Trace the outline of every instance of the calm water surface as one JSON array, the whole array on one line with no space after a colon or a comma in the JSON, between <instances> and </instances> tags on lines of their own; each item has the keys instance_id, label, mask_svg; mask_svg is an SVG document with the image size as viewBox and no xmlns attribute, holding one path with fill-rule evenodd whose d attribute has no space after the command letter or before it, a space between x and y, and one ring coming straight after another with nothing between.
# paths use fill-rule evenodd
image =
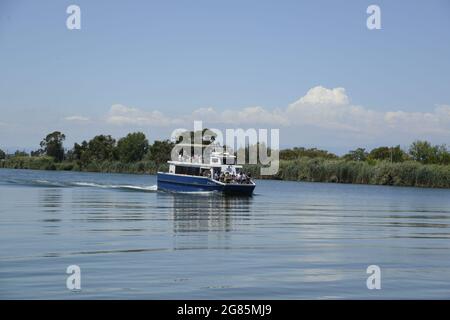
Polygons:
<instances>
[{"instance_id":1,"label":"calm water surface","mask_svg":"<svg viewBox=\"0 0 450 320\"><path fill-rule=\"evenodd\" d=\"M408 298L450 298L450 190L272 181L258 181L255 195L250 198L223 197L215 194L170 194L156 191L156 176L13 170L0 169L0 298L15 299L82 299L126 298L147 299L245 299ZM71 292L66 287L66 267L74 264L81 267L81 292ZM368 290L366 286L366 267L373 264L381 267L381 290Z\"/></svg>"}]
</instances>

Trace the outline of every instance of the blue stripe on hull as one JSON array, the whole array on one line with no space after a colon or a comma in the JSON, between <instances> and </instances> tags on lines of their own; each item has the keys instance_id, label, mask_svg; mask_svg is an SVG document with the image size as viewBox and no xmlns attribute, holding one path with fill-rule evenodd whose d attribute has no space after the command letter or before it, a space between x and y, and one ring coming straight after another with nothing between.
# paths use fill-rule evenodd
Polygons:
<instances>
[{"instance_id":1,"label":"blue stripe on hull","mask_svg":"<svg viewBox=\"0 0 450 320\"><path fill-rule=\"evenodd\" d=\"M246 195L251 195L256 185L248 185L230 184L224 185L216 182L209 178L183 175L179 175L163 173L158 173L157 177L158 189L159 190L175 192L187 192L212 191L223 192L227 194Z\"/></svg>"}]
</instances>

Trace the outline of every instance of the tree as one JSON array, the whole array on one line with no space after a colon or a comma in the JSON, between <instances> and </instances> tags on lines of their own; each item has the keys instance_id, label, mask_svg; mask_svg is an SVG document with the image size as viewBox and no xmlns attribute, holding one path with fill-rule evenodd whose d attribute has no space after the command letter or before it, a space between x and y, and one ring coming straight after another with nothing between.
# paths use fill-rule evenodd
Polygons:
<instances>
[{"instance_id":1,"label":"tree","mask_svg":"<svg viewBox=\"0 0 450 320\"><path fill-rule=\"evenodd\" d=\"M81 144L75 143L73 148L70 153L71 157L70 156L70 160L81 160L82 158L83 153L87 151L88 149L88 143L85 141L84 140Z\"/></svg>"},{"instance_id":2,"label":"tree","mask_svg":"<svg viewBox=\"0 0 450 320\"><path fill-rule=\"evenodd\" d=\"M418 140L414 142L410 145L409 152L413 160L426 164L436 163L437 159L438 149L436 146L432 146L428 141L422 141Z\"/></svg>"},{"instance_id":3,"label":"tree","mask_svg":"<svg viewBox=\"0 0 450 320\"><path fill-rule=\"evenodd\" d=\"M14 154L14 157L27 157L30 155L25 151L16 150Z\"/></svg>"},{"instance_id":4,"label":"tree","mask_svg":"<svg viewBox=\"0 0 450 320\"><path fill-rule=\"evenodd\" d=\"M153 161L158 165L162 163L164 163L170 160L171 156L171 152L175 144L172 142L168 140L163 140L165 141L156 141L152 144L154 145L149 146L147 158Z\"/></svg>"},{"instance_id":5,"label":"tree","mask_svg":"<svg viewBox=\"0 0 450 320\"><path fill-rule=\"evenodd\" d=\"M75 151L82 161L85 163L89 161L96 161L101 162L115 159L115 153L116 141L109 135L97 135L86 144L84 142L82 146L76 145L73 147L78 149Z\"/></svg>"},{"instance_id":6,"label":"tree","mask_svg":"<svg viewBox=\"0 0 450 320\"><path fill-rule=\"evenodd\" d=\"M302 147L295 147L292 149L287 149L281 150L279 155L281 160L292 160L297 159L302 157L317 158L334 159L338 157L334 154L327 151L315 148L309 148L309 149Z\"/></svg>"},{"instance_id":7,"label":"tree","mask_svg":"<svg viewBox=\"0 0 450 320\"><path fill-rule=\"evenodd\" d=\"M441 146L436 146L436 157L437 163L441 164L446 165L450 164L450 153L447 148L446 145L439 145Z\"/></svg>"},{"instance_id":8,"label":"tree","mask_svg":"<svg viewBox=\"0 0 450 320\"><path fill-rule=\"evenodd\" d=\"M118 156L121 161L127 163L139 161L144 157L148 150L149 145L147 140L145 134L141 132L129 133L126 137L119 139L117 146Z\"/></svg>"},{"instance_id":9,"label":"tree","mask_svg":"<svg viewBox=\"0 0 450 320\"><path fill-rule=\"evenodd\" d=\"M0 148L0 160L2 160L6 159L6 153L2 150Z\"/></svg>"},{"instance_id":10,"label":"tree","mask_svg":"<svg viewBox=\"0 0 450 320\"><path fill-rule=\"evenodd\" d=\"M385 147L385 146L372 149L367 158L371 160L387 160L393 162L400 162L404 161L407 156L403 150L401 149L399 145L395 147Z\"/></svg>"},{"instance_id":11,"label":"tree","mask_svg":"<svg viewBox=\"0 0 450 320\"><path fill-rule=\"evenodd\" d=\"M31 151L30 154L32 157L38 157L43 155L44 153L45 152L41 149L37 149L39 150Z\"/></svg>"},{"instance_id":12,"label":"tree","mask_svg":"<svg viewBox=\"0 0 450 320\"><path fill-rule=\"evenodd\" d=\"M364 148L358 148L355 150L353 150L348 153L349 154L344 155L344 159L346 160L357 161L365 161L367 158L368 154L365 150Z\"/></svg>"},{"instance_id":13,"label":"tree","mask_svg":"<svg viewBox=\"0 0 450 320\"><path fill-rule=\"evenodd\" d=\"M65 139L65 135L58 131L49 134L41 141L40 145L43 151L44 152L49 156L53 157L56 161L61 162L64 158L64 153L63 142Z\"/></svg>"}]
</instances>

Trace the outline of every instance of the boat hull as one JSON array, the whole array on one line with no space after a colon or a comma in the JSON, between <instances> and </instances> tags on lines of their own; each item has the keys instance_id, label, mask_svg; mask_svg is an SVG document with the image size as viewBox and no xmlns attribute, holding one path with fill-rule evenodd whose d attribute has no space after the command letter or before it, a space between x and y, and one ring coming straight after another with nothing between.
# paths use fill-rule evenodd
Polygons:
<instances>
[{"instance_id":1,"label":"boat hull","mask_svg":"<svg viewBox=\"0 0 450 320\"><path fill-rule=\"evenodd\" d=\"M173 192L221 192L225 194L236 195L243 195L247 196L252 194L255 187L255 183L249 184L224 184L207 177L192 176L186 175L181 175L158 172L157 178L158 190Z\"/></svg>"}]
</instances>

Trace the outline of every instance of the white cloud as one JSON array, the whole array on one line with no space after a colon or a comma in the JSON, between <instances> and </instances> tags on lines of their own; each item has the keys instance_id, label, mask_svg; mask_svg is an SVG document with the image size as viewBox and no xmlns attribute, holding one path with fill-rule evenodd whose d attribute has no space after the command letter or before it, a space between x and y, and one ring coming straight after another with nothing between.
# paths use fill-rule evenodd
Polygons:
<instances>
[{"instance_id":1,"label":"white cloud","mask_svg":"<svg viewBox=\"0 0 450 320\"><path fill-rule=\"evenodd\" d=\"M258 105L254 107L249 107L239 110L231 110L229 109L222 112L219 112L212 108L201 108L194 111L190 117L193 120L201 120L210 123L242 125L254 125L258 124L263 125L288 125L289 122L279 110L268 111Z\"/></svg>"},{"instance_id":2,"label":"white cloud","mask_svg":"<svg viewBox=\"0 0 450 320\"><path fill-rule=\"evenodd\" d=\"M309 89L306 94L284 108L274 109L268 109L258 106L234 109L217 110L211 107L197 109L190 113L178 115L174 117L157 110L147 111L119 104L113 105L107 114L102 120L110 125L127 126L186 127L195 120L202 120L205 126L210 126L214 124L231 127L249 127L253 126L266 127L290 128L296 132L300 130L309 137L327 137L327 143L334 144L334 138L348 140L356 139L360 141L389 140L396 135L401 136L405 140L410 140L420 137L426 139L431 137L450 138L450 105L441 105L428 112L409 112L401 110L380 111L353 104L345 89L340 87L330 89L320 86ZM89 119L79 116L72 116L65 119L71 121L84 121Z\"/></svg>"},{"instance_id":3,"label":"white cloud","mask_svg":"<svg viewBox=\"0 0 450 320\"><path fill-rule=\"evenodd\" d=\"M450 131L450 106L441 105L435 108L433 112L428 112L424 113L420 112L406 112L402 111L386 112L384 118L387 124L390 128L406 132L413 130L417 133L448 134Z\"/></svg>"},{"instance_id":4,"label":"white cloud","mask_svg":"<svg viewBox=\"0 0 450 320\"><path fill-rule=\"evenodd\" d=\"M82 116L76 115L72 115L74 116L69 116L64 118L64 120L68 121L79 122L85 122L90 121L90 118Z\"/></svg>"},{"instance_id":5,"label":"white cloud","mask_svg":"<svg viewBox=\"0 0 450 320\"><path fill-rule=\"evenodd\" d=\"M162 113L158 111L143 111L136 108L126 106L118 104L111 106L111 107L106 117L106 122L110 124L119 125L132 125L143 126L147 125L160 126L166 126L178 123L179 121L176 119L172 119L166 116Z\"/></svg>"},{"instance_id":6,"label":"white cloud","mask_svg":"<svg viewBox=\"0 0 450 320\"><path fill-rule=\"evenodd\" d=\"M347 95L344 88L329 89L319 86L309 90L306 95L289 105L284 116L290 120L291 125L307 125L324 129L332 129L356 132L360 132L366 130L374 131L379 125L380 120L382 120L382 115L376 111L370 110L360 106L350 104L350 100Z\"/></svg>"},{"instance_id":7,"label":"white cloud","mask_svg":"<svg viewBox=\"0 0 450 320\"><path fill-rule=\"evenodd\" d=\"M306 95L299 99L296 103L300 104L313 105L336 105L336 106L349 104L349 99L346 93L344 88L338 87L340 88L328 89L321 86L317 86L310 89L306 94Z\"/></svg>"},{"instance_id":8,"label":"white cloud","mask_svg":"<svg viewBox=\"0 0 450 320\"><path fill-rule=\"evenodd\" d=\"M430 112L408 112L399 110L395 111L382 112L351 104L344 88L329 89L319 86L309 90L305 96L288 106L285 116L290 120L290 124L294 126L303 124L318 127L324 129L354 132L369 135L379 135L395 133L445 134L450 135L450 106L443 105L436 107L434 111Z\"/></svg>"}]
</instances>

